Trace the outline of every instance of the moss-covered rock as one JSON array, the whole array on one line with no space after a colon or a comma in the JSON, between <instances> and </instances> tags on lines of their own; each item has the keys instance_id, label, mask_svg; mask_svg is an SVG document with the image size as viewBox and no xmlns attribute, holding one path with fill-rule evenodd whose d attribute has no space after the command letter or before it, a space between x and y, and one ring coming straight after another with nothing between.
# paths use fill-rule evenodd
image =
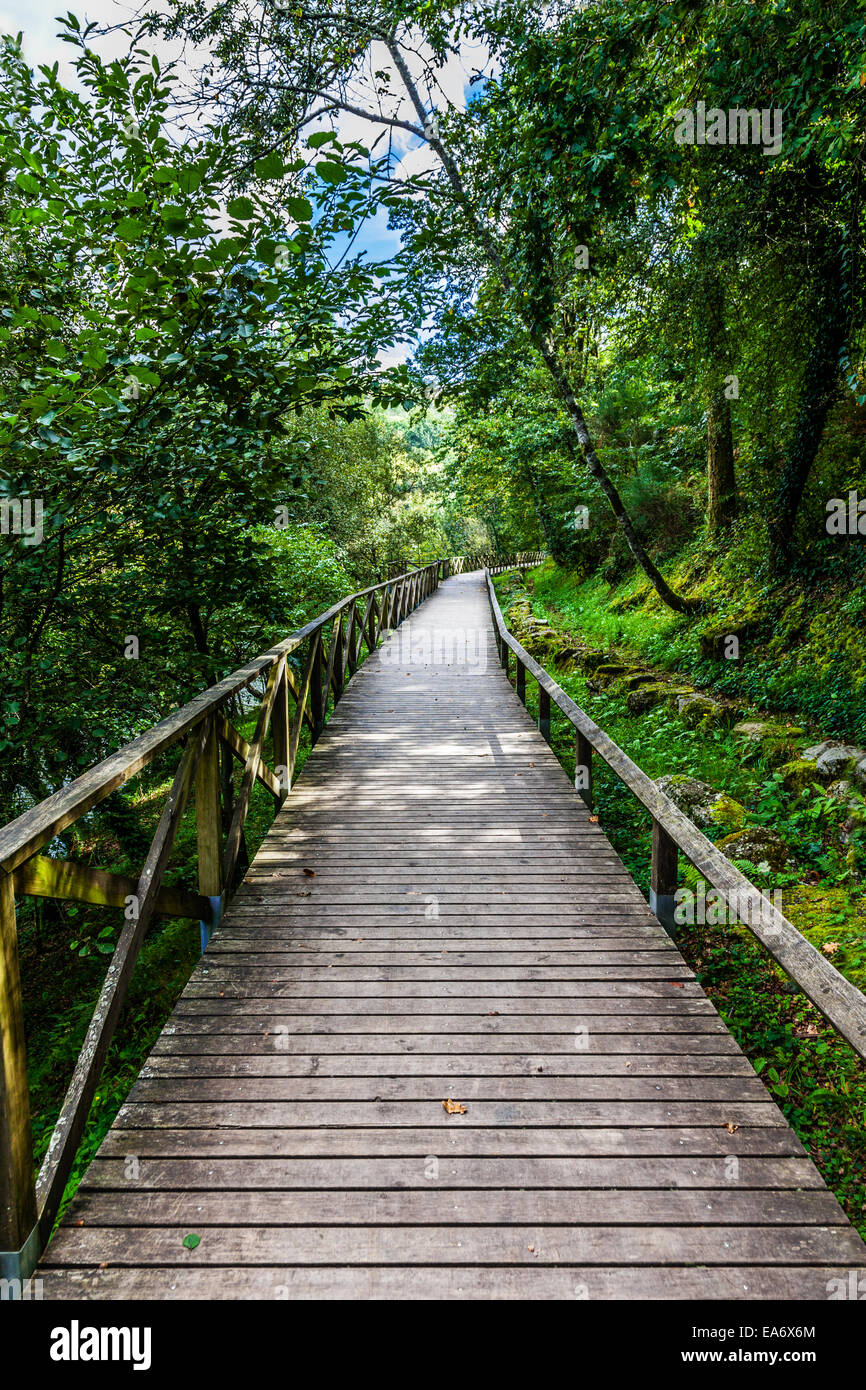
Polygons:
<instances>
[{"instance_id":1,"label":"moss-covered rock","mask_svg":"<svg viewBox=\"0 0 866 1390\"><path fill-rule=\"evenodd\" d=\"M719 794L706 807L706 818L704 822L708 827L715 826L729 834L739 832L745 825L747 818L747 812L744 806L733 798L725 794ZM697 807L695 813L703 811L704 807Z\"/></svg>"},{"instance_id":2,"label":"moss-covered rock","mask_svg":"<svg viewBox=\"0 0 866 1390\"><path fill-rule=\"evenodd\" d=\"M811 943L844 972L861 990L866 988L866 962L863 957L862 944L866 931L866 903L852 899L845 885L829 887L805 885L798 885L783 891L783 912Z\"/></svg>"},{"instance_id":3,"label":"moss-covered rock","mask_svg":"<svg viewBox=\"0 0 866 1390\"><path fill-rule=\"evenodd\" d=\"M602 687L610 685L616 680L627 672L629 668L622 664L608 661L595 668L594 677L597 684Z\"/></svg>"},{"instance_id":4,"label":"moss-covered rock","mask_svg":"<svg viewBox=\"0 0 866 1390\"><path fill-rule=\"evenodd\" d=\"M783 870L789 862L789 854L784 842L778 833L767 827L748 827L725 837L719 843L719 847L729 859L746 861L756 866L766 862L770 868L777 871Z\"/></svg>"},{"instance_id":5,"label":"moss-covered rock","mask_svg":"<svg viewBox=\"0 0 866 1390\"><path fill-rule=\"evenodd\" d=\"M762 757L774 765L791 761L794 757L799 757L799 746L804 731L801 727L777 722L756 720L740 722L734 725L733 733L742 739L746 745L746 758Z\"/></svg>"},{"instance_id":6,"label":"moss-covered rock","mask_svg":"<svg viewBox=\"0 0 866 1390\"><path fill-rule=\"evenodd\" d=\"M688 727L695 728L703 724L717 725L726 722L725 707L720 703L698 694L679 696L677 702L677 709L683 721Z\"/></svg>"},{"instance_id":7,"label":"moss-covered rock","mask_svg":"<svg viewBox=\"0 0 866 1390\"><path fill-rule=\"evenodd\" d=\"M729 834L742 829L747 819L747 813L744 806L728 795L717 791L708 784L697 779L677 774L670 774L655 780L656 784L695 824L704 829L720 829Z\"/></svg>"},{"instance_id":8,"label":"moss-covered rock","mask_svg":"<svg viewBox=\"0 0 866 1390\"><path fill-rule=\"evenodd\" d=\"M742 660L741 645L746 638L748 629L744 624L738 625L718 625L706 628L698 634L699 651L702 658L706 659L731 661L738 663ZM730 649L729 637L737 638L736 656L729 655Z\"/></svg>"},{"instance_id":9,"label":"moss-covered rock","mask_svg":"<svg viewBox=\"0 0 866 1390\"><path fill-rule=\"evenodd\" d=\"M646 671L631 671L623 677L621 682L623 687L629 690L633 690L642 685L654 684L658 684L658 679L654 672Z\"/></svg>"},{"instance_id":10,"label":"moss-covered rock","mask_svg":"<svg viewBox=\"0 0 866 1390\"><path fill-rule=\"evenodd\" d=\"M688 816L696 805L715 797L717 793L709 784L683 774L668 774L654 780L655 785L677 805Z\"/></svg>"},{"instance_id":11,"label":"moss-covered rock","mask_svg":"<svg viewBox=\"0 0 866 1390\"><path fill-rule=\"evenodd\" d=\"M694 688L686 685L667 686L666 702L672 710L678 709L678 700L683 696L695 694Z\"/></svg>"},{"instance_id":12,"label":"moss-covered rock","mask_svg":"<svg viewBox=\"0 0 866 1390\"><path fill-rule=\"evenodd\" d=\"M553 656L553 662L559 670L573 671L581 665L582 648L566 642L558 647Z\"/></svg>"},{"instance_id":13,"label":"moss-covered rock","mask_svg":"<svg viewBox=\"0 0 866 1390\"><path fill-rule=\"evenodd\" d=\"M781 769L785 789L793 796L800 796L805 789L816 781L815 763L801 758L793 760L785 764Z\"/></svg>"},{"instance_id":14,"label":"moss-covered rock","mask_svg":"<svg viewBox=\"0 0 866 1390\"><path fill-rule=\"evenodd\" d=\"M801 757L804 761L808 761L814 764L827 750L840 746L841 740L835 739L826 739L817 744L808 746L802 750Z\"/></svg>"},{"instance_id":15,"label":"moss-covered rock","mask_svg":"<svg viewBox=\"0 0 866 1390\"><path fill-rule=\"evenodd\" d=\"M663 703L667 694L667 686L658 684L644 684L629 691L626 700L626 705L630 713L640 715Z\"/></svg>"},{"instance_id":16,"label":"moss-covered rock","mask_svg":"<svg viewBox=\"0 0 866 1390\"><path fill-rule=\"evenodd\" d=\"M860 760L866 755L866 750L850 745L840 744L824 751L817 759L815 765L818 774L822 779L833 781L847 776L853 773Z\"/></svg>"}]
</instances>

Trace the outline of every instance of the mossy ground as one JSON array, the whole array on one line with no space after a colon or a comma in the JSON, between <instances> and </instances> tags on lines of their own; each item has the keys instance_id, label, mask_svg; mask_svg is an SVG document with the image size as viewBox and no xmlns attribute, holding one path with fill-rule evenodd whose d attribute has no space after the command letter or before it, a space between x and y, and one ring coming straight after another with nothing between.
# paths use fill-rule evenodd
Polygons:
<instances>
[{"instance_id":1,"label":"mossy ground","mask_svg":"<svg viewBox=\"0 0 866 1390\"><path fill-rule=\"evenodd\" d=\"M782 836L792 860L782 871L742 862L738 865L760 889L781 889L783 910L808 939L860 988L866 987L866 829L861 823L840 839L846 811L813 785L796 797L785 791L782 773L758 752L746 763L743 742L724 726L687 727L667 702L636 716L627 709L625 688L599 688L592 677L548 662L548 667L568 694L653 778L672 773L700 779L743 805L748 826L773 828ZM703 986L855 1224L866 1237L866 1077L859 1058L800 993L790 993L790 983L746 927L697 925L680 928L677 943ZM531 611L557 631L562 647L613 644L631 660L655 661L666 671L680 669L698 684L694 638L685 623L666 612L611 611L608 587L596 579L580 584L548 564L530 575ZM651 819L615 775L595 757L595 808L608 837L643 891L648 894L651 847ZM552 746L571 776L575 765L573 728L554 710ZM512 575L497 581L503 607L522 588ZM697 873L680 857L680 882L695 888ZM536 686L527 681L527 706L537 715ZM725 828L712 826L705 832L716 841L724 838Z\"/></svg>"},{"instance_id":2,"label":"mossy ground","mask_svg":"<svg viewBox=\"0 0 866 1390\"><path fill-rule=\"evenodd\" d=\"M624 649L662 669L680 672L693 684L747 701L758 710L771 710L809 722L827 734L866 743L866 587L862 564L828 564L786 583L755 582L766 561L758 536L743 526L736 531L724 552L710 548L704 539L685 548L666 575L675 589L706 602L708 613L683 617L664 607L641 572L636 572L612 589L598 573L587 580L550 562L532 573L533 610L540 616L559 617L566 627L595 645ZM741 662L702 656L700 638L707 632L739 634ZM858 540L852 541L852 557L864 551Z\"/></svg>"}]
</instances>

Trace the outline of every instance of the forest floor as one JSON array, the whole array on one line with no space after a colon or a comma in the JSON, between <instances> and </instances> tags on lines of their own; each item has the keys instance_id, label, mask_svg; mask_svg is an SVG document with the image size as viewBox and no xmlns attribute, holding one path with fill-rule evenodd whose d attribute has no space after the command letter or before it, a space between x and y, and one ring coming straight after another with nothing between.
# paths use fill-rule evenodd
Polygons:
<instances>
[{"instance_id":1,"label":"forest floor","mask_svg":"<svg viewBox=\"0 0 866 1390\"><path fill-rule=\"evenodd\" d=\"M591 644L624 664L636 662L645 670L654 653L665 657L657 672L662 679L688 674L689 684L713 689L711 664L697 660L697 637L667 613L631 618L628 600L638 586L633 581L613 590L597 578L583 582L550 562L527 575L525 584L515 572L501 576L496 585L506 619L519 640L554 676L561 686L651 778L674 774L700 780L736 802L745 812L745 829L775 831L785 844L787 862L775 866L735 859L761 890L781 890L783 913L862 990L866 980L866 814L852 826L839 802L813 786L794 796L785 788L776 756L749 747L724 724L690 728L668 701L635 715L626 707L627 690L615 680L602 686L570 657L576 645ZM697 924L678 927L677 945L856 1226L866 1235L866 1080L860 1060L801 993L791 993L791 983L745 926ZM595 808L606 834L644 892L648 894L651 835L650 817L616 777L595 758ZM564 719L553 719L552 745L571 776L575 763L573 730ZM680 883L696 890L699 876L681 857ZM729 825L705 829L712 839L723 839ZM534 683L527 682L528 707L536 712ZM520 630L528 601L535 619Z\"/></svg>"}]
</instances>

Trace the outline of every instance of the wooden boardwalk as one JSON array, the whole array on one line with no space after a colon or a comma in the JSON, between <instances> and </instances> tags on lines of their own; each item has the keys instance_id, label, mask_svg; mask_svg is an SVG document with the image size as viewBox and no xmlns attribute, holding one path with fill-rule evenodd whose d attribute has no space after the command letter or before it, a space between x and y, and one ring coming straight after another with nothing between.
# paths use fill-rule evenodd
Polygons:
<instances>
[{"instance_id":1,"label":"wooden boardwalk","mask_svg":"<svg viewBox=\"0 0 866 1390\"><path fill-rule=\"evenodd\" d=\"M498 665L483 579L477 573L446 581L358 672L304 769L40 1264L45 1298L828 1298L831 1283L866 1267L866 1249L561 769ZM446 1113L449 1098L466 1113Z\"/></svg>"}]
</instances>

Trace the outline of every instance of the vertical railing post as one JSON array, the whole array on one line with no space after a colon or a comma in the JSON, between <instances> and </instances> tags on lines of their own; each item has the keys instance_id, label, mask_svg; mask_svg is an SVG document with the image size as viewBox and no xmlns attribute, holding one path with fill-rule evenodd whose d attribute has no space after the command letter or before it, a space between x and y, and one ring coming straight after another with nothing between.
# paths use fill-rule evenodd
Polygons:
<instances>
[{"instance_id":1,"label":"vertical railing post","mask_svg":"<svg viewBox=\"0 0 866 1390\"><path fill-rule=\"evenodd\" d=\"M539 707L538 724L539 730L545 739L550 743L551 731L550 695L543 687L539 686Z\"/></svg>"},{"instance_id":2,"label":"vertical railing post","mask_svg":"<svg viewBox=\"0 0 866 1390\"><path fill-rule=\"evenodd\" d=\"M354 675L357 668L355 657L355 650L357 638L357 631L358 625L356 604L353 599L351 606L351 618L347 628L348 658L347 670L350 678Z\"/></svg>"},{"instance_id":3,"label":"vertical railing post","mask_svg":"<svg viewBox=\"0 0 866 1390\"><path fill-rule=\"evenodd\" d=\"M326 698L323 689L324 670L322 632L321 627L314 635L312 639L315 643L310 688L310 711L313 722L312 739L312 745L316 743L325 726L325 716Z\"/></svg>"},{"instance_id":4,"label":"vertical railing post","mask_svg":"<svg viewBox=\"0 0 866 1390\"><path fill-rule=\"evenodd\" d=\"M652 835L652 854L650 900L650 909L665 929L672 934L675 927L675 897L678 875L678 849L676 843L657 821L653 818Z\"/></svg>"},{"instance_id":5,"label":"vertical railing post","mask_svg":"<svg viewBox=\"0 0 866 1390\"><path fill-rule=\"evenodd\" d=\"M210 923L200 922L201 947L203 952L221 915L223 883L222 876L222 836L220 750L215 718L211 716L209 733L195 774L195 803L199 893L211 900L212 917Z\"/></svg>"},{"instance_id":6,"label":"vertical railing post","mask_svg":"<svg viewBox=\"0 0 866 1390\"><path fill-rule=\"evenodd\" d=\"M290 722L289 685L285 669L275 697L271 720L274 771L281 784L279 795L275 797L277 810L283 804L290 790L291 770L289 763L290 757Z\"/></svg>"},{"instance_id":7,"label":"vertical railing post","mask_svg":"<svg viewBox=\"0 0 866 1390\"><path fill-rule=\"evenodd\" d=\"M518 656L516 664L516 691L524 706L526 702L526 668L522 661Z\"/></svg>"},{"instance_id":8,"label":"vertical railing post","mask_svg":"<svg viewBox=\"0 0 866 1390\"><path fill-rule=\"evenodd\" d=\"M593 785L592 748L590 743L580 731L576 729L576 736L575 749L576 753L575 776L575 788L591 811L593 803Z\"/></svg>"},{"instance_id":9,"label":"vertical railing post","mask_svg":"<svg viewBox=\"0 0 866 1390\"><path fill-rule=\"evenodd\" d=\"M20 1283L28 1279L40 1254L34 1174L34 1164L25 1036L20 979L13 877L0 869L0 1277Z\"/></svg>"}]
</instances>

